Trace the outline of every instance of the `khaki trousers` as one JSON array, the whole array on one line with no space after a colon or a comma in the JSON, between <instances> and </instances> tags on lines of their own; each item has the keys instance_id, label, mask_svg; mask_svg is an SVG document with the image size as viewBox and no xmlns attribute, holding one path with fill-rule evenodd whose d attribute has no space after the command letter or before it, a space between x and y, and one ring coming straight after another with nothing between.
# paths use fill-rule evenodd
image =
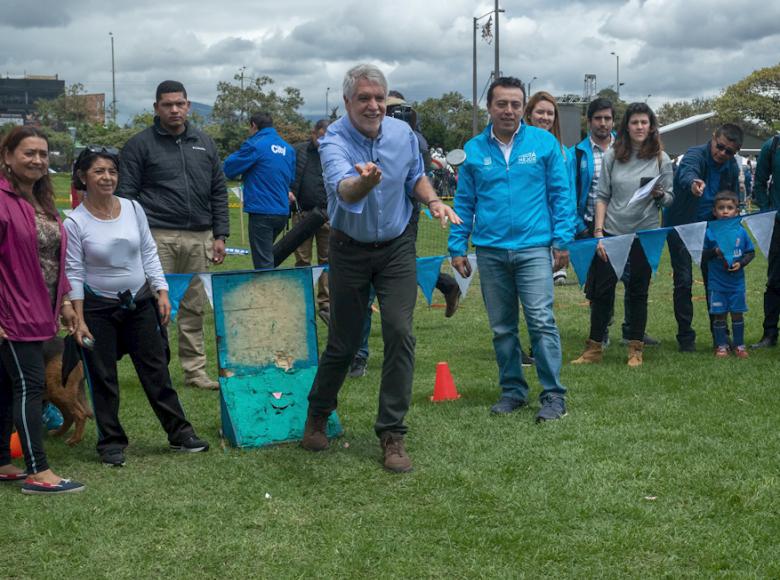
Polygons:
<instances>
[{"instance_id":1,"label":"khaki trousers","mask_svg":"<svg viewBox=\"0 0 780 580\"><path fill-rule=\"evenodd\" d=\"M318 265L328 265L328 255L330 224L328 220L315 232L315 235L303 242L294 252L296 260L295 266L300 267L311 266L312 262L312 250L313 242L316 238L316 244ZM329 301L328 278L327 272L323 272L318 281L317 299L318 311L330 311ZM310 212L306 211L298 213L293 213L293 225L295 225L308 216Z\"/></svg>"},{"instance_id":2,"label":"khaki trousers","mask_svg":"<svg viewBox=\"0 0 780 580\"><path fill-rule=\"evenodd\" d=\"M177 316L178 340L178 354L183 371L185 384L196 377L205 375L206 359L203 334L203 312L205 293L200 276L194 276L180 304ZM211 230L197 231L152 228L151 233L157 245L158 252L163 269L166 274L179 273L193 273L206 272L213 256L213 239Z\"/></svg>"}]
</instances>

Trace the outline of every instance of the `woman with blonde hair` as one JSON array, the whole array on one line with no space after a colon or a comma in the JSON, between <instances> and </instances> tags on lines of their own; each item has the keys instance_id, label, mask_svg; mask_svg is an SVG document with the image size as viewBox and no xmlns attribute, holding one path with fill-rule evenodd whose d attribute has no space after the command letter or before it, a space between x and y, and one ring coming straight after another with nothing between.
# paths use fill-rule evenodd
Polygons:
<instances>
[{"instance_id":1,"label":"woman with blonde hair","mask_svg":"<svg viewBox=\"0 0 780 580\"><path fill-rule=\"evenodd\" d=\"M559 111L556 99L549 93L545 91L538 91L529 98L525 111L524 120L529 125L544 129L552 133L561 144L562 151L564 155L564 160L567 160L568 153L567 148L563 145L561 135L559 115Z\"/></svg>"},{"instance_id":2,"label":"woman with blonde hair","mask_svg":"<svg viewBox=\"0 0 780 580\"><path fill-rule=\"evenodd\" d=\"M545 91L539 91L532 95L529 99L525 110L524 119L527 124L533 126L546 130L554 135L561 145L561 149L564 157L564 161L569 165L568 160L569 152L562 142L559 115L559 111L556 99L549 93ZM556 285L565 285L567 277L567 271L565 267L553 273L553 280Z\"/></svg>"}]
</instances>

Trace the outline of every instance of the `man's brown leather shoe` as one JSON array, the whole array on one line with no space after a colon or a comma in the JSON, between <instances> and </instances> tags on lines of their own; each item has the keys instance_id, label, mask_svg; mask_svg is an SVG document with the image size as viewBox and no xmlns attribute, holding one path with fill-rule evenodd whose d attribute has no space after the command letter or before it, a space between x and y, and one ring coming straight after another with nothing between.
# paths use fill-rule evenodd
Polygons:
<instances>
[{"instance_id":1,"label":"man's brown leather shoe","mask_svg":"<svg viewBox=\"0 0 780 580\"><path fill-rule=\"evenodd\" d=\"M384 456L383 465L386 470L396 473L402 473L412 471L412 466L411 461L405 450L404 443L404 439L402 435L390 433L384 433L381 437L380 441Z\"/></svg>"},{"instance_id":2,"label":"man's brown leather shoe","mask_svg":"<svg viewBox=\"0 0 780 580\"><path fill-rule=\"evenodd\" d=\"M326 429L328 416L319 416L308 413L305 425L303 438L301 444L304 449L311 451L322 451L328 448L328 440L326 434Z\"/></svg>"}]
</instances>

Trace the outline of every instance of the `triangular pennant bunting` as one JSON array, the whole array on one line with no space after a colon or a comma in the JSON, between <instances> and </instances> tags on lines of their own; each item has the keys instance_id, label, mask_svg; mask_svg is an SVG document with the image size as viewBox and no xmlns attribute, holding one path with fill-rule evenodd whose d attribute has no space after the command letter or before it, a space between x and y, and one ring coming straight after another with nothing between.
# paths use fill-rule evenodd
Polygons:
<instances>
[{"instance_id":1,"label":"triangular pennant bunting","mask_svg":"<svg viewBox=\"0 0 780 580\"><path fill-rule=\"evenodd\" d=\"M662 228L658 229L636 232L654 275L657 271L667 235L671 228Z\"/></svg>"},{"instance_id":2,"label":"triangular pennant bunting","mask_svg":"<svg viewBox=\"0 0 780 580\"><path fill-rule=\"evenodd\" d=\"M442 256L417 258L417 284L421 289L429 305L431 304L433 290L440 272L442 262L445 257Z\"/></svg>"},{"instance_id":3,"label":"triangular pennant bunting","mask_svg":"<svg viewBox=\"0 0 780 580\"><path fill-rule=\"evenodd\" d=\"M756 240L757 244L764 256L768 258L771 241L774 229L777 211L765 212L752 214L744 217L742 221L750 230Z\"/></svg>"},{"instance_id":4,"label":"triangular pennant bunting","mask_svg":"<svg viewBox=\"0 0 780 580\"><path fill-rule=\"evenodd\" d=\"M236 196L239 200L243 200L243 191L242 187L231 187L227 190L231 193Z\"/></svg>"},{"instance_id":5,"label":"triangular pennant bunting","mask_svg":"<svg viewBox=\"0 0 780 580\"><path fill-rule=\"evenodd\" d=\"M570 243L567 248L569 252L571 262L577 276L580 287L584 285L586 281L588 272L594 256L598 242L597 238L588 238Z\"/></svg>"},{"instance_id":6,"label":"triangular pennant bunting","mask_svg":"<svg viewBox=\"0 0 780 580\"><path fill-rule=\"evenodd\" d=\"M459 287L462 298L466 297L469 288L477 271L477 267L476 256L473 254L468 257L471 267L471 275L466 278L462 277L458 271L452 268L454 278ZM452 258L449 258L450 265L452 262Z\"/></svg>"},{"instance_id":7,"label":"triangular pennant bunting","mask_svg":"<svg viewBox=\"0 0 780 580\"><path fill-rule=\"evenodd\" d=\"M707 222L698 222L690 224L680 225L674 227L695 263L700 266L702 251L707 224Z\"/></svg>"},{"instance_id":8,"label":"triangular pennant bunting","mask_svg":"<svg viewBox=\"0 0 780 580\"><path fill-rule=\"evenodd\" d=\"M200 273L199 276L203 284L205 292L210 304L213 309L213 300L212 281L210 273Z\"/></svg>"},{"instance_id":9,"label":"triangular pennant bunting","mask_svg":"<svg viewBox=\"0 0 780 580\"><path fill-rule=\"evenodd\" d=\"M166 274L166 280L169 286L169 300L171 304L171 320L174 320L179 309L179 305L191 282L193 274Z\"/></svg>"},{"instance_id":10,"label":"triangular pennant bunting","mask_svg":"<svg viewBox=\"0 0 780 580\"><path fill-rule=\"evenodd\" d=\"M312 279L312 285L316 288L318 281L324 271L325 271L326 267L322 266L311 267Z\"/></svg>"},{"instance_id":11,"label":"triangular pennant bunting","mask_svg":"<svg viewBox=\"0 0 780 580\"><path fill-rule=\"evenodd\" d=\"M610 237L606 237L601 239L608 257L611 265L619 281L623 274L625 267L635 235L636 234L626 234Z\"/></svg>"},{"instance_id":12,"label":"triangular pennant bunting","mask_svg":"<svg viewBox=\"0 0 780 580\"><path fill-rule=\"evenodd\" d=\"M736 249L736 242L740 232L741 226L739 217L723 219L708 222L707 229L708 227L711 236L717 244L724 258L730 267L733 265L734 257L734 253Z\"/></svg>"}]
</instances>

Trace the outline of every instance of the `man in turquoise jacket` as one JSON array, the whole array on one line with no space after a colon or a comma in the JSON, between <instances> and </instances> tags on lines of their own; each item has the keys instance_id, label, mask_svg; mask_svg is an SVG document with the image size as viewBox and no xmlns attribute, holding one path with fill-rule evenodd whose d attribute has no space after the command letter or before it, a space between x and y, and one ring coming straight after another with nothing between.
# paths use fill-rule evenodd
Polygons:
<instances>
[{"instance_id":1,"label":"man in turquoise jacket","mask_svg":"<svg viewBox=\"0 0 780 580\"><path fill-rule=\"evenodd\" d=\"M511 413L527 404L529 388L522 371L518 323L519 318L518 297L522 304L536 362L537 373L543 390L540 396L541 408L536 417L537 422L558 419L566 414L564 386L560 383L561 355L560 337L553 314L553 284L551 272L569 264L567 246L574 238L577 218L574 195L559 143L550 132L520 123L526 101L522 81L512 77L501 77L492 83L487 93L487 104L491 122L485 130L465 144L467 159L460 170L454 209L463 222L452 227L448 244L453 266L463 276L470 276L471 266L466 255L469 237L476 248L483 297L491 327L499 372L500 399L490 410L495 414Z\"/></svg>"},{"instance_id":2,"label":"man in turquoise jacket","mask_svg":"<svg viewBox=\"0 0 780 580\"><path fill-rule=\"evenodd\" d=\"M227 157L224 163L224 173L230 180L242 175L243 187L243 208L249 215L248 231L254 269L270 269L274 268L273 245L275 239L287 224L289 213L289 191L295 177L296 157L294 148L282 139L273 127L272 116L263 112L258 112L253 114L250 120L250 129L251 135L238 150Z\"/></svg>"}]
</instances>

